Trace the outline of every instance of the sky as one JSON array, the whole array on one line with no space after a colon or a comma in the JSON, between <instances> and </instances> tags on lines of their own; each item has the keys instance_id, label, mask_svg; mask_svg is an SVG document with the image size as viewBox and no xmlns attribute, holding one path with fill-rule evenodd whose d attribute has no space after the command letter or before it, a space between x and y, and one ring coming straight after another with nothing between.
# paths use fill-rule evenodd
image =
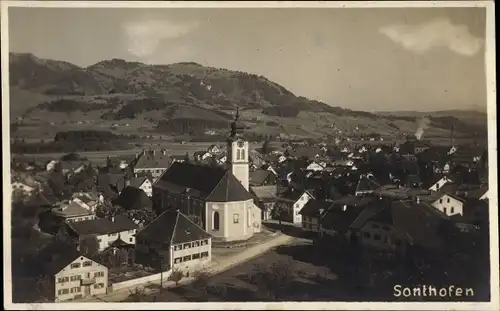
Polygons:
<instances>
[{"instance_id":1,"label":"sky","mask_svg":"<svg viewBox=\"0 0 500 311\"><path fill-rule=\"evenodd\" d=\"M296 95L322 101L330 105L365 111L428 111L458 109L486 110L485 43L486 8L276 8L272 9L256 8L157 8L153 9L121 8L11 8L9 10L9 47L11 52L33 53L36 57L67 61L85 67L106 59L116 58L153 64L168 64L178 62L196 62L203 65L242 71L262 75L288 89Z\"/></svg>"}]
</instances>

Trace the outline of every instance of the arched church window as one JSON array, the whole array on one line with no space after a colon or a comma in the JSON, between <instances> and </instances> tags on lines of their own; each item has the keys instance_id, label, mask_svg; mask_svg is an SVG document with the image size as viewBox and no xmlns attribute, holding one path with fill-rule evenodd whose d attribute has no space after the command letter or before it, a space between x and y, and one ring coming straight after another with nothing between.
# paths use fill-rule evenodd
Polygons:
<instances>
[{"instance_id":1,"label":"arched church window","mask_svg":"<svg viewBox=\"0 0 500 311\"><path fill-rule=\"evenodd\" d=\"M241 150L239 149L237 149L237 155L236 159L239 160L242 158L241 155Z\"/></svg>"},{"instance_id":2,"label":"arched church window","mask_svg":"<svg viewBox=\"0 0 500 311\"><path fill-rule=\"evenodd\" d=\"M219 214L216 210L213 214L213 229L214 231L218 231L220 226L220 219Z\"/></svg>"},{"instance_id":3,"label":"arched church window","mask_svg":"<svg viewBox=\"0 0 500 311\"><path fill-rule=\"evenodd\" d=\"M243 149L241 149L241 160L244 160L245 158L245 150Z\"/></svg>"}]
</instances>

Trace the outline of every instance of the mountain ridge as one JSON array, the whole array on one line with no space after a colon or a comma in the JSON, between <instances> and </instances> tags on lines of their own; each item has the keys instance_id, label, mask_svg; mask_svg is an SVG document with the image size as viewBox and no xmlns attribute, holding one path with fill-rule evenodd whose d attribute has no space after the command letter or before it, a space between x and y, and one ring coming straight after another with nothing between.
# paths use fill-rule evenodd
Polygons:
<instances>
[{"instance_id":1,"label":"mountain ridge","mask_svg":"<svg viewBox=\"0 0 500 311\"><path fill-rule=\"evenodd\" d=\"M152 65L115 58L101 61L86 67L80 67L71 63L39 58L30 53L9 53L11 100L11 118L28 118L42 120L57 119L62 113L79 120L88 118L96 122L132 121L158 132L197 135L209 129L220 129L226 127L236 106L242 110L242 117L250 129L272 135L297 130L298 135L323 135L342 132L364 131L399 132L415 131L418 116L400 116L383 113L359 111L329 105L323 102L296 95L279 84L259 75L206 66L191 62L184 62L165 65ZM440 133L451 126L439 124L444 120L436 119L429 127ZM463 127L466 132L471 132L469 119ZM464 122L458 119L445 122ZM475 127L482 122L473 122Z\"/></svg>"}]
</instances>

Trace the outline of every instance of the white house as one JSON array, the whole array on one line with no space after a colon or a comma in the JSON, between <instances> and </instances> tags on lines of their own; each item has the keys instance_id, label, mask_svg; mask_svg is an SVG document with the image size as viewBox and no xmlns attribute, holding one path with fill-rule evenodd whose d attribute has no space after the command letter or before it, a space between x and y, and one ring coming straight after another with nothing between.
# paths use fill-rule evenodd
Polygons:
<instances>
[{"instance_id":1,"label":"white house","mask_svg":"<svg viewBox=\"0 0 500 311\"><path fill-rule=\"evenodd\" d=\"M55 160L51 160L46 164L45 169L46 167L46 171L52 171L56 168L55 167L59 161Z\"/></svg>"},{"instance_id":2,"label":"white house","mask_svg":"<svg viewBox=\"0 0 500 311\"><path fill-rule=\"evenodd\" d=\"M129 182L129 186L139 189L143 190L149 198L150 197L152 196L152 183L146 176L142 177L131 178Z\"/></svg>"},{"instance_id":3,"label":"white house","mask_svg":"<svg viewBox=\"0 0 500 311\"><path fill-rule=\"evenodd\" d=\"M443 176L430 187L429 190L434 191L439 191L444 185L449 183L453 183L453 181L447 176Z\"/></svg>"},{"instance_id":4,"label":"white house","mask_svg":"<svg viewBox=\"0 0 500 311\"><path fill-rule=\"evenodd\" d=\"M221 152L220 148L217 145L213 144L215 145L211 145L207 150L207 152L214 154L217 154Z\"/></svg>"},{"instance_id":5,"label":"white house","mask_svg":"<svg viewBox=\"0 0 500 311\"><path fill-rule=\"evenodd\" d=\"M442 212L448 216L450 216L458 214L462 216L464 215L464 207L465 201L458 197L448 193L441 196L431 204L434 207Z\"/></svg>"},{"instance_id":6,"label":"white house","mask_svg":"<svg viewBox=\"0 0 500 311\"><path fill-rule=\"evenodd\" d=\"M102 251L109 247L112 243L119 239L129 244L135 244L135 236L138 226L130 219L124 216L119 215L114 217L110 220L105 218L98 218L90 220L69 223L66 229L66 233L76 241L79 248L84 240L90 237L95 237L99 244L99 251Z\"/></svg>"},{"instance_id":7,"label":"white house","mask_svg":"<svg viewBox=\"0 0 500 311\"><path fill-rule=\"evenodd\" d=\"M281 163L287 160L287 157L283 156L285 155L280 155L278 159L278 162Z\"/></svg>"},{"instance_id":8,"label":"white house","mask_svg":"<svg viewBox=\"0 0 500 311\"><path fill-rule=\"evenodd\" d=\"M30 186L22 182L16 181L11 184L12 190L13 191L21 191L23 194L30 195L36 190L36 187L32 186Z\"/></svg>"},{"instance_id":9,"label":"white house","mask_svg":"<svg viewBox=\"0 0 500 311\"><path fill-rule=\"evenodd\" d=\"M198 271L210 263L211 259L211 235L193 222L185 215L178 211L167 210L137 234L136 253L136 260L144 265L155 266L159 261L163 261L164 265L168 265L172 269L177 269L182 271L185 275L191 272Z\"/></svg>"},{"instance_id":10,"label":"white house","mask_svg":"<svg viewBox=\"0 0 500 311\"><path fill-rule=\"evenodd\" d=\"M54 260L48 264L54 272L55 296L55 302L61 302L95 295L106 294L108 283L108 268L105 266L76 252L73 256L54 256ZM67 258L72 258L68 262Z\"/></svg>"},{"instance_id":11,"label":"white house","mask_svg":"<svg viewBox=\"0 0 500 311\"><path fill-rule=\"evenodd\" d=\"M307 166L306 170L311 171L323 171L325 167L322 165L314 161Z\"/></svg>"},{"instance_id":12,"label":"white house","mask_svg":"<svg viewBox=\"0 0 500 311\"><path fill-rule=\"evenodd\" d=\"M293 223L300 224L302 223L302 216L300 212L305 205L309 200L314 199L313 195L306 191L302 192L295 191L289 192L281 195L277 197L276 201L276 205L279 209L288 211L292 216Z\"/></svg>"}]
</instances>

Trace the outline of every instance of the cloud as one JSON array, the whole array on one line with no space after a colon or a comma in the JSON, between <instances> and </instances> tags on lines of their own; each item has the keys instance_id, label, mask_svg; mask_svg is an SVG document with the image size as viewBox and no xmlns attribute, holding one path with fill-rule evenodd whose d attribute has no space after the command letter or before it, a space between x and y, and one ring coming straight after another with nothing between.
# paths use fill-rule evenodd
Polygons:
<instances>
[{"instance_id":1,"label":"cloud","mask_svg":"<svg viewBox=\"0 0 500 311\"><path fill-rule=\"evenodd\" d=\"M473 35L469 31L467 25L454 25L447 19L437 19L420 25L391 25L380 28L379 32L385 35L395 42L401 44L404 48L417 53L422 53L436 47L445 47L454 52L464 56L473 56L480 50L483 44L484 40Z\"/></svg>"},{"instance_id":2,"label":"cloud","mask_svg":"<svg viewBox=\"0 0 500 311\"><path fill-rule=\"evenodd\" d=\"M162 41L176 39L184 36L199 27L197 23L174 23L170 21L162 20L151 20L149 21L142 21L126 22L123 26L127 40L127 46L129 53L140 58L146 58L154 54Z\"/></svg>"}]
</instances>

